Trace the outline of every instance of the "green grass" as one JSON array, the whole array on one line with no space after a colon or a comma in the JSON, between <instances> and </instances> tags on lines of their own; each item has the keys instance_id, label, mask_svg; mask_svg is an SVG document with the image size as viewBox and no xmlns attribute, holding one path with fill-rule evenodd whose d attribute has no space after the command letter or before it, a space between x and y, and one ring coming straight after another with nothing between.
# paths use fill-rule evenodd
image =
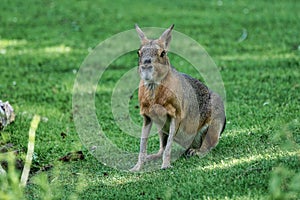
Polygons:
<instances>
[{"instance_id":1,"label":"green grass","mask_svg":"<svg viewBox=\"0 0 300 200\"><path fill-rule=\"evenodd\" d=\"M297 199L300 195L300 190L294 185L299 181L300 107L300 42L299 38L300 22L300 5L297 0L277 1L268 0L264 1L162 1L104 1L16 1L2 0L0 9L0 100L10 101L17 115L16 121L1 132L0 145L11 143L15 146L11 150L18 150L20 159L25 157L30 122L34 114L42 115L42 119L36 134L35 150L30 181L24 192L24 197L28 199L100 199L280 199ZM89 153L81 143L74 125L72 109L72 93L77 71L88 53L102 41L120 32L133 28L136 22L142 27L169 27L173 22L176 30L188 35L203 46L219 67L225 86L227 98L227 126L218 146L205 158L181 158L174 162L172 169L138 174L123 172L103 165ZM121 57L112 63L101 80L96 95L97 116L106 134L123 150L137 152L139 140L124 133L116 126L111 110L111 93L116 83L122 75L135 66L137 62L136 53L132 52ZM194 71L185 60L175 55L171 55L171 62L179 70L194 75ZM85 160L62 163L57 160L69 152L83 150L85 156ZM130 112L136 123L141 123L135 93L130 104ZM154 150L158 147L156 137L152 137L149 149ZM40 173L36 172L49 164L54 166L50 171ZM247 32L247 38L239 43L244 28ZM19 195L17 190L8 188L11 194Z\"/></svg>"}]
</instances>

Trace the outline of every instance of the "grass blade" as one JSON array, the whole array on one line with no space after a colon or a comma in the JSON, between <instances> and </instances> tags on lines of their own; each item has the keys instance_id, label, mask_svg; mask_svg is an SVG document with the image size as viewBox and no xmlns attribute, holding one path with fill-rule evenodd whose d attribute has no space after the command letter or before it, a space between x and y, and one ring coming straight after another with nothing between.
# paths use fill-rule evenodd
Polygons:
<instances>
[{"instance_id":1,"label":"grass blade","mask_svg":"<svg viewBox=\"0 0 300 200\"><path fill-rule=\"evenodd\" d=\"M32 161L33 153L34 151L35 135L36 130L40 121L40 116L38 115L34 115L33 119L32 119L30 128L29 132L28 147L25 163L22 173L20 184L20 186L25 187L28 179L30 168Z\"/></svg>"}]
</instances>

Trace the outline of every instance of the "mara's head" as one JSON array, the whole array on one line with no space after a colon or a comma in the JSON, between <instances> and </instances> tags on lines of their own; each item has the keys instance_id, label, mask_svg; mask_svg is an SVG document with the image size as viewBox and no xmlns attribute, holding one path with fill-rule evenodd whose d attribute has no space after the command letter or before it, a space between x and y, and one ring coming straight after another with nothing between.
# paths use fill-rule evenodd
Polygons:
<instances>
[{"instance_id":1,"label":"mara's head","mask_svg":"<svg viewBox=\"0 0 300 200\"><path fill-rule=\"evenodd\" d=\"M152 40L148 39L140 28L136 24L135 28L141 41L141 45L138 51L139 61L139 73L141 78L145 84L158 84L165 78L168 73L170 69L170 63L167 54L171 39L171 32L174 26L174 24L164 32L158 39Z\"/></svg>"}]
</instances>

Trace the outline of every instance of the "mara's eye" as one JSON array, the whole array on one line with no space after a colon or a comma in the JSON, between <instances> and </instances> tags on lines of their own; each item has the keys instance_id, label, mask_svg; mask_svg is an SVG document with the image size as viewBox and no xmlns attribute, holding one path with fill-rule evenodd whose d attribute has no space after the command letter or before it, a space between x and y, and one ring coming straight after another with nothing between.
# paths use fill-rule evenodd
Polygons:
<instances>
[{"instance_id":1,"label":"mara's eye","mask_svg":"<svg viewBox=\"0 0 300 200\"><path fill-rule=\"evenodd\" d=\"M160 55L160 57L164 57L166 54L165 50L163 50Z\"/></svg>"},{"instance_id":2,"label":"mara's eye","mask_svg":"<svg viewBox=\"0 0 300 200\"><path fill-rule=\"evenodd\" d=\"M140 55L140 51L137 51L137 52L138 57L142 56Z\"/></svg>"}]
</instances>

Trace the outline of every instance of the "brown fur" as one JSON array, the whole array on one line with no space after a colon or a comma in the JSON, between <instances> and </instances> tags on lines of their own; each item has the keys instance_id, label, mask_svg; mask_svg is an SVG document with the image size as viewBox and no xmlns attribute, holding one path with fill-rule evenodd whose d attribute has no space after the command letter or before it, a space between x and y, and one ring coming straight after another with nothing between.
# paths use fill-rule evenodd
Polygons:
<instances>
[{"instance_id":1,"label":"brown fur","mask_svg":"<svg viewBox=\"0 0 300 200\"><path fill-rule=\"evenodd\" d=\"M139 159L132 171L139 171L145 161L158 158L163 156L162 168L166 168L170 167L171 147L174 140L187 150L187 155L195 155L203 156L211 149L217 145L221 133L224 127L225 119L225 115L224 106L221 98L215 93L211 91L201 82L187 75L176 71L170 64L167 52L171 38L171 33L173 26L166 30L158 40L148 40L138 26L135 27L141 40L141 46L139 50L139 71L141 78L139 90L140 113L144 118L144 122L141 139ZM158 126L160 141L160 148L157 154L147 155L147 141L153 122Z\"/></svg>"}]
</instances>

